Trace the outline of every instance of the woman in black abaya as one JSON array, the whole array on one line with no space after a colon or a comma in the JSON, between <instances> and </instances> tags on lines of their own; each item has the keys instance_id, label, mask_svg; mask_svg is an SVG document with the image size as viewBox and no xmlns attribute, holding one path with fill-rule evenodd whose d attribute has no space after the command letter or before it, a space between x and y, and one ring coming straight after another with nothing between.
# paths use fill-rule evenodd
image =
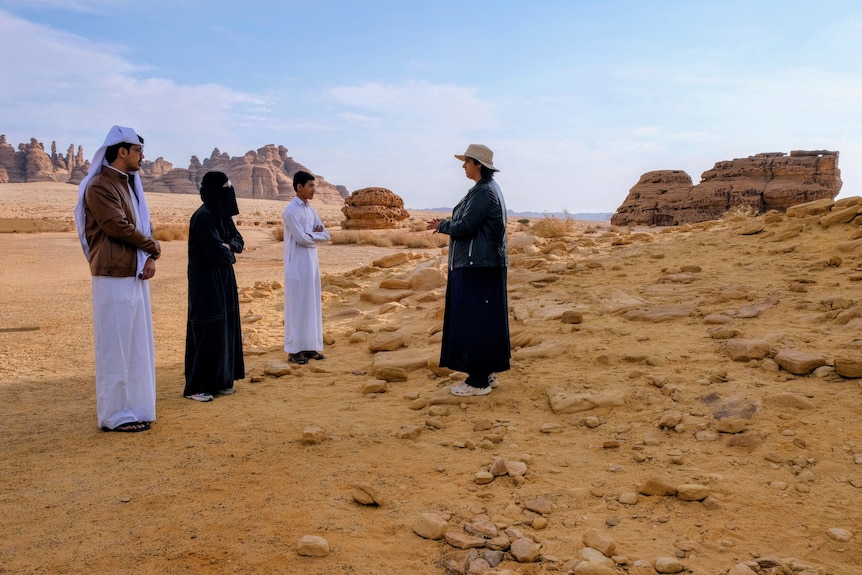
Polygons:
<instances>
[{"instance_id":1,"label":"woman in black abaya","mask_svg":"<svg viewBox=\"0 0 862 575\"><path fill-rule=\"evenodd\" d=\"M465 381L451 388L451 394L458 396L487 396L496 380L496 373L510 368L510 349L507 295L506 207L502 193L494 178L493 152L484 145L471 144L465 153L454 157L462 161L466 177L476 183L455 207L451 220L435 219L428 223L428 228L450 236L448 271L440 365L469 374Z\"/></svg>"},{"instance_id":2,"label":"woman in black abaya","mask_svg":"<svg viewBox=\"0 0 862 575\"><path fill-rule=\"evenodd\" d=\"M237 261L234 254L243 252L244 242L231 217L239 213L234 189L226 175L221 172L209 172L202 178L200 192L203 204L191 217L188 242L188 314L185 359L185 397L197 401L211 401L214 395L228 395L235 392L234 381L245 377L237 285L233 265Z\"/></svg>"}]
</instances>

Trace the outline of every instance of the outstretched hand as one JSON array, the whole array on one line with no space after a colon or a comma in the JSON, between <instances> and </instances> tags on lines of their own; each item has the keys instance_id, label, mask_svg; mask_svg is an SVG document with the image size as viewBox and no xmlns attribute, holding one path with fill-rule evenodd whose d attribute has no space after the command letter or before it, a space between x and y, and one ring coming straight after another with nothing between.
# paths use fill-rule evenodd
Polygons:
<instances>
[{"instance_id":1,"label":"outstretched hand","mask_svg":"<svg viewBox=\"0 0 862 575\"><path fill-rule=\"evenodd\" d=\"M428 222L426 226L426 230L434 230L435 234L439 225L442 220L441 218L434 218Z\"/></svg>"}]
</instances>

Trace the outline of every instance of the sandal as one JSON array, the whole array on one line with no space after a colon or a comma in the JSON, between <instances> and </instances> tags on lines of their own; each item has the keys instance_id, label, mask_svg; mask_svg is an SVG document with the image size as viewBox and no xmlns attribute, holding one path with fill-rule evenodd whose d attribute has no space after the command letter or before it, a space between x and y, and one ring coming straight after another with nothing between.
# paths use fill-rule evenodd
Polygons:
<instances>
[{"instance_id":1,"label":"sandal","mask_svg":"<svg viewBox=\"0 0 862 575\"><path fill-rule=\"evenodd\" d=\"M312 359L317 360L321 360L326 359L324 355L316 351L306 351L302 352L303 356L308 360Z\"/></svg>"},{"instance_id":2,"label":"sandal","mask_svg":"<svg viewBox=\"0 0 862 575\"><path fill-rule=\"evenodd\" d=\"M102 431L123 432L127 432L131 433L145 431L150 429L150 423L138 421L136 422L130 422L121 424L114 428L102 427Z\"/></svg>"},{"instance_id":3,"label":"sandal","mask_svg":"<svg viewBox=\"0 0 862 575\"><path fill-rule=\"evenodd\" d=\"M301 353L297 353L295 354L289 354L289 362L302 365L308 363L308 359Z\"/></svg>"}]
</instances>

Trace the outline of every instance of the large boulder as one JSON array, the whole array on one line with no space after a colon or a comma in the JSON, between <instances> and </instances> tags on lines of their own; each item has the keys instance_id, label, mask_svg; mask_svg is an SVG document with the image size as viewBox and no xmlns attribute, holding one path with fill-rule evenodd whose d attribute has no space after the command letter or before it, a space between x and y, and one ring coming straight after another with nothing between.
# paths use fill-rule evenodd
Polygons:
<instances>
[{"instance_id":1,"label":"large boulder","mask_svg":"<svg viewBox=\"0 0 862 575\"><path fill-rule=\"evenodd\" d=\"M684 171L670 170L649 172L643 175L611 219L613 225L644 225L667 226L718 219L733 208L747 208L757 215L773 209L782 212L794 205L837 196L842 186L837 151L817 150L813 151L793 151L788 155L784 153L764 153L744 158L719 162L710 170L703 173L699 184L692 185L690 177Z\"/></svg>"},{"instance_id":2,"label":"large boulder","mask_svg":"<svg viewBox=\"0 0 862 575\"><path fill-rule=\"evenodd\" d=\"M347 218L341 224L342 229L394 229L402 227L402 222L410 217L404 206L403 200L391 191L385 188L371 187L354 191L344 202L345 206L341 209Z\"/></svg>"}]
</instances>

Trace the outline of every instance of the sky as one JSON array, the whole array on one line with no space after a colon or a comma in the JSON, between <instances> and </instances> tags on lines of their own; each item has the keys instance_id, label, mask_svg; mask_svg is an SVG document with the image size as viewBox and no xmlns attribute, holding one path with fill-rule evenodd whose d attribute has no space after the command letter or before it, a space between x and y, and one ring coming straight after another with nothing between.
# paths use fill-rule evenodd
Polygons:
<instances>
[{"instance_id":1,"label":"sky","mask_svg":"<svg viewBox=\"0 0 862 575\"><path fill-rule=\"evenodd\" d=\"M372 186L390 188L411 208L452 207L471 186L456 158L472 142L490 146L509 210L524 212L614 212L644 172L666 169L686 170L695 182L717 162L771 151L838 149L844 185L840 197L862 194L862 3L855 0L806 1L594 0L242 0L0 0L0 130L14 146L33 137L62 151L81 144L90 159L113 124L129 126L145 137L147 159L163 158L184 169L192 156L209 157L215 147L236 157L269 144L284 145L295 160L330 181L352 190Z\"/></svg>"}]
</instances>

